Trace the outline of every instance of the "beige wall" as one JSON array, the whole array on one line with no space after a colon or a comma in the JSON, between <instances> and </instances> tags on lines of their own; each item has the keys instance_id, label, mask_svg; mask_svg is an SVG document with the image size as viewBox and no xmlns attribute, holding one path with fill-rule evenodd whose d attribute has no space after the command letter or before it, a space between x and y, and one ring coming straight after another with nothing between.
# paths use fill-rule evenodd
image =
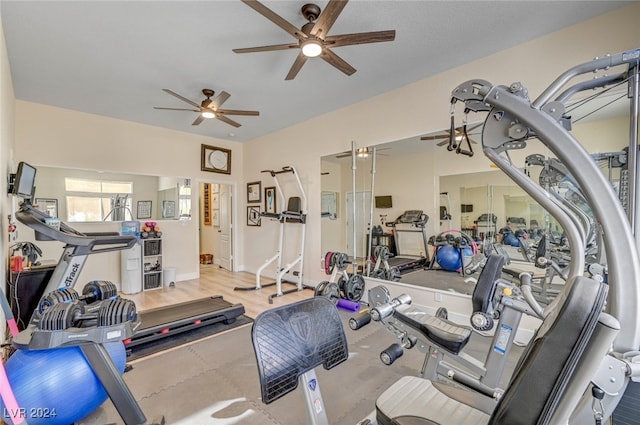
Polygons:
<instances>
[{"instance_id":1,"label":"beige wall","mask_svg":"<svg viewBox=\"0 0 640 425\"><path fill-rule=\"evenodd\" d=\"M15 210L13 197L7 195L7 181L6 177L9 172L16 172L12 158L15 141L15 100L12 80L1 20L0 22L0 177L0 193L3 194L0 204L1 215L0 226L0 244L2 259L8 258L10 245L14 243L15 234L8 234L9 221L8 217ZM7 270L3 265L0 269L0 278L2 282L7 282ZM0 320L0 332L4 333L6 320ZM4 260L1 264L7 264Z\"/></svg>"},{"instance_id":2,"label":"beige wall","mask_svg":"<svg viewBox=\"0 0 640 425\"><path fill-rule=\"evenodd\" d=\"M312 284L325 278L318 261L322 255L321 236L320 195L322 183L320 157L350 149L352 140L359 146L373 145L429 133L447 127L450 92L457 84L478 77L501 85L520 80L534 97L565 69L599 55L637 48L637 18L640 14L640 5L636 3L600 17L464 65L435 76L242 144L215 139L21 101L16 102L15 122L12 116L13 95L9 89L2 92L2 153L6 155L11 148L14 121L16 148L14 157L5 159L4 164L26 159L35 165L49 165L192 177L194 185L202 181L238 183L234 204L237 241L237 264L239 270L255 271L274 252L278 226L245 227L246 200L245 183L261 180L263 187L273 185L270 177L259 171L292 165L297 168L309 200L305 257L305 281ZM471 159L457 157L441 149L419 162L424 166L423 187L419 200L415 191L411 191L411 205L420 205L432 218L437 217L438 176L489 169L489 161L478 155ZM198 270L197 218L186 225L168 223L164 226L166 253L185 277ZM200 149L201 142L233 149L232 176L216 175L199 171ZM11 87L3 42L2 85ZM91 265L90 273L110 272ZM398 202L406 195L398 194Z\"/></svg>"}]
</instances>

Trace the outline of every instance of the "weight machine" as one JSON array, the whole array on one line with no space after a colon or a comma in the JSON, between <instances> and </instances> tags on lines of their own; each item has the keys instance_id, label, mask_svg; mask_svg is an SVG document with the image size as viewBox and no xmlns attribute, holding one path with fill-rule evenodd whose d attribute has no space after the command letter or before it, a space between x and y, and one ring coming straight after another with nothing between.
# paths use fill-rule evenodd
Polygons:
<instances>
[{"instance_id":1,"label":"weight machine","mask_svg":"<svg viewBox=\"0 0 640 425\"><path fill-rule=\"evenodd\" d=\"M274 181L277 193L280 200L280 205L287 205L287 209L280 212L261 212L260 216L278 221L280 225L278 245L276 253L266 261L256 272L256 287L237 287L233 290L257 290L269 286L276 286L276 292L268 297L270 305L275 297L312 288L303 284L303 268L305 237L305 230L307 210L307 198L298 173L294 166L286 166L279 170L264 170L260 172L270 174ZM285 228L288 224L300 224L300 238L298 246L298 255L291 261L283 266L283 254L285 235ZM286 198L278 178L281 175L293 175L297 186L299 195ZM276 277L274 282L262 284L261 279L262 272L271 264L276 264ZM285 275L291 272L297 279L296 283L284 280ZM283 291L282 287L283 283L295 285L295 289Z\"/></svg>"},{"instance_id":2,"label":"weight machine","mask_svg":"<svg viewBox=\"0 0 640 425\"><path fill-rule=\"evenodd\" d=\"M636 217L638 120L640 91L640 49L634 49L576 65L562 74L535 100L529 100L528 90L519 81L504 87L478 79L466 81L452 91L452 118L456 102L464 103L465 111L487 112L482 134L482 147L486 156L556 218L565 231L573 254L566 270L567 281L562 291L542 312L544 319L524 353L504 394L491 405L486 399L464 401L449 390L417 377L403 377L377 399L375 417L381 423L391 423L397 418L411 417L414 422L495 424L504 423L572 424L605 423L612 417L617 424L616 408L624 408L625 414L619 419L638 417L637 390L640 373L636 363L640 346L640 261L634 236ZM611 185L590 155L569 132L571 122L563 102L575 93L609 86L620 79L628 82L631 113L628 186L629 201L625 211ZM583 276L585 268L585 240L574 217L510 160L509 151L526 148L528 140L535 137L559 158L582 188L597 220L601 224L609 271L608 285ZM574 78L603 70L614 74L572 83ZM452 135L448 149L470 156L474 151L459 149ZM527 300L533 308L537 304L531 296ZM413 397L401 398L409 390ZM463 419L448 421L454 415ZM625 404L626 393L632 394Z\"/></svg>"},{"instance_id":3,"label":"weight machine","mask_svg":"<svg viewBox=\"0 0 640 425\"><path fill-rule=\"evenodd\" d=\"M472 297L473 313L470 320L471 327L464 326L448 321L446 309L439 309L435 316L428 315L424 307L411 304L411 298L404 294L392 299L388 293L371 297L379 301L370 311L372 320L379 322L390 332L400 340L380 353L380 357L383 364L390 365L403 354L403 349L416 347L426 356L419 376L434 381L443 378L473 389L490 397L495 397L504 391L499 386L520 321L523 313L537 318L541 312L536 312L529 306L519 288L512 283L500 278L505 259L498 255L490 255L480 275ZM471 356L464 351L473 331L488 332L495 328L489 352L483 362ZM523 275L523 282L530 286L530 275Z\"/></svg>"}]
</instances>

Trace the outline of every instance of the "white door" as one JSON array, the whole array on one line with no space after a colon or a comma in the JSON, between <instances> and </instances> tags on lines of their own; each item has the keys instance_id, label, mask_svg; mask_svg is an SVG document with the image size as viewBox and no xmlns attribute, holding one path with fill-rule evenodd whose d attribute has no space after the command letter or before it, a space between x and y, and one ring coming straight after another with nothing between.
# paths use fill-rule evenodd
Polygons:
<instances>
[{"instance_id":1,"label":"white door","mask_svg":"<svg viewBox=\"0 0 640 425\"><path fill-rule=\"evenodd\" d=\"M233 230L232 215L232 200L231 185L222 184L220 185L219 208L219 218L220 222L219 237L219 266L227 270L233 271L233 257L232 234Z\"/></svg>"},{"instance_id":2,"label":"white door","mask_svg":"<svg viewBox=\"0 0 640 425\"><path fill-rule=\"evenodd\" d=\"M353 256L354 252L353 248L354 244L354 207L356 219L355 218L356 257L366 257L367 253L366 238L368 234L369 217L370 213L371 192L356 192L355 201L354 205L352 192L346 193L346 216L347 228L346 243L348 255Z\"/></svg>"}]
</instances>

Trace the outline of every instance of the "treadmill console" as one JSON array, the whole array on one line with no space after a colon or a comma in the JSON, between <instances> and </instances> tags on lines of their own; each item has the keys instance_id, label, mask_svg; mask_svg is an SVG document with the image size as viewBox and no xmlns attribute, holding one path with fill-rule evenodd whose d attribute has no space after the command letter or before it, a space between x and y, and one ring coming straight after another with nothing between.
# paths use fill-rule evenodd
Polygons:
<instances>
[{"instance_id":1,"label":"treadmill console","mask_svg":"<svg viewBox=\"0 0 640 425\"><path fill-rule=\"evenodd\" d=\"M424 214L422 210L407 210L393 222L388 222L387 224L392 227L398 224L413 224L418 226L426 224L428 220L428 215Z\"/></svg>"}]
</instances>

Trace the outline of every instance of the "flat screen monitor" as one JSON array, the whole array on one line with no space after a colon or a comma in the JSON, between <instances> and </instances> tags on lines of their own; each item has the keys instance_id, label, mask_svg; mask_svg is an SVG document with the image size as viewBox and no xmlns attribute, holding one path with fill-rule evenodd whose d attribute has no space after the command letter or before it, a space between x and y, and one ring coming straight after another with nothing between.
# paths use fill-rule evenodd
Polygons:
<instances>
[{"instance_id":1,"label":"flat screen monitor","mask_svg":"<svg viewBox=\"0 0 640 425\"><path fill-rule=\"evenodd\" d=\"M36 168L24 162L19 162L14 182L13 194L29 201L33 197L34 191Z\"/></svg>"},{"instance_id":2,"label":"flat screen monitor","mask_svg":"<svg viewBox=\"0 0 640 425\"><path fill-rule=\"evenodd\" d=\"M386 196L375 196L375 207L378 208L392 208L392 196L388 195Z\"/></svg>"}]
</instances>

